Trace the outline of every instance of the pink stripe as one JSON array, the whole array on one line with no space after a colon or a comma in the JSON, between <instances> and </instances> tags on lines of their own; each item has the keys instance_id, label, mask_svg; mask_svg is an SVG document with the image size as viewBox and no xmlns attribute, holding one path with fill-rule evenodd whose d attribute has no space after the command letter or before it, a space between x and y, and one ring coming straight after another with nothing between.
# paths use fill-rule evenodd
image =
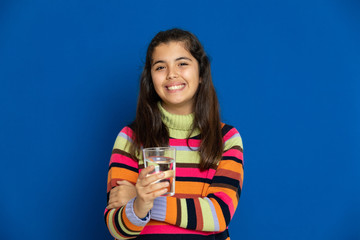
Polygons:
<instances>
[{"instance_id":1,"label":"pink stripe","mask_svg":"<svg viewBox=\"0 0 360 240\"><path fill-rule=\"evenodd\" d=\"M132 139L135 139L133 138L134 134L134 133L131 128L127 127L124 127L121 131L121 133L124 133Z\"/></svg>"},{"instance_id":2,"label":"pink stripe","mask_svg":"<svg viewBox=\"0 0 360 240\"><path fill-rule=\"evenodd\" d=\"M233 135L238 133L238 131L234 128L233 128L224 136L223 141L225 142L233 136Z\"/></svg>"},{"instance_id":3,"label":"pink stripe","mask_svg":"<svg viewBox=\"0 0 360 240\"><path fill-rule=\"evenodd\" d=\"M231 217L233 216L235 211L234 208L233 202L231 198L226 194L223 192L217 192L213 194L221 199L228 205L231 216Z\"/></svg>"},{"instance_id":4,"label":"pink stripe","mask_svg":"<svg viewBox=\"0 0 360 240\"><path fill-rule=\"evenodd\" d=\"M231 149L229 150L222 155L225 156L233 156L238 158L242 160L243 160L243 153L240 151L236 149Z\"/></svg>"},{"instance_id":5,"label":"pink stripe","mask_svg":"<svg viewBox=\"0 0 360 240\"><path fill-rule=\"evenodd\" d=\"M201 172L200 169L194 168L176 168L176 176L179 177L195 177L212 179L215 174L216 170L212 169L210 169L207 171L205 171Z\"/></svg>"},{"instance_id":6,"label":"pink stripe","mask_svg":"<svg viewBox=\"0 0 360 240\"><path fill-rule=\"evenodd\" d=\"M120 154L114 153L116 154L112 154L110 160L110 166L113 163L119 163L123 164L136 168L138 168L138 163L136 162L132 159L126 156Z\"/></svg>"},{"instance_id":7,"label":"pink stripe","mask_svg":"<svg viewBox=\"0 0 360 240\"><path fill-rule=\"evenodd\" d=\"M172 225L146 225L143 230L142 230L140 235L147 234L189 234L206 235L204 236L214 234L214 232L206 232L191 230L186 229L182 228Z\"/></svg>"},{"instance_id":8,"label":"pink stripe","mask_svg":"<svg viewBox=\"0 0 360 240\"><path fill-rule=\"evenodd\" d=\"M187 140L185 139L170 139L169 142L170 146L187 146ZM200 140L192 139L190 139L189 142L190 147L199 147L200 145Z\"/></svg>"}]
</instances>

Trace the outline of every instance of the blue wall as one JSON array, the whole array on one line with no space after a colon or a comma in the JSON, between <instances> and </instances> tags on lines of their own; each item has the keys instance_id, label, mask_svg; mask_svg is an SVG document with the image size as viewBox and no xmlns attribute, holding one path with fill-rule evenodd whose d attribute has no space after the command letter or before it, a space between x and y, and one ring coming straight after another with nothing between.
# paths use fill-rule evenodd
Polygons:
<instances>
[{"instance_id":1,"label":"blue wall","mask_svg":"<svg viewBox=\"0 0 360 240\"><path fill-rule=\"evenodd\" d=\"M119 0L89 1L5 1L0 1L0 123L1 131L0 162L0 239L111 239L103 220L103 213L106 202L106 183L108 162L115 137L122 127L134 118L139 78L147 45L156 32L173 27L180 27L192 31L199 37L212 60L213 79L218 91L224 121L237 127L243 137L245 158L245 179L240 203L230 227L231 239L360 239L360 115L360 2L353 0L253 1L125 1Z\"/></svg>"}]
</instances>

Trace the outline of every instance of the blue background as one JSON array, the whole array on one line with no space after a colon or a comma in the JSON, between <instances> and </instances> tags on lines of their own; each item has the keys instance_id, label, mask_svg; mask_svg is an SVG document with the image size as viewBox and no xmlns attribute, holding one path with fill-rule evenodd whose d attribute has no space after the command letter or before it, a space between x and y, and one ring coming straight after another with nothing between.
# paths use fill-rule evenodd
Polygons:
<instances>
[{"instance_id":1,"label":"blue background","mask_svg":"<svg viewBox=\"0 0 360 240\"><path fill-rule=\"evenodd\" d=\"M211 58L213 77L220 101L223 121L237 127L243 137L245 158L245 180L239 206L230 225L231 239L360 239L360 113L360 1L336 0L268 1L264 0L218 1L125 1L119 0L97 1L91 0L53 1L2 1L0 5L0 107L1 114L0 171L0 239L111 239L103 220L103 212L106 205L107 168L113 144L118 132L134 118L138 89L138 81L144 61L147 44L158 31L174 27L180 27L195 32Z\"/></svg>"}]
</instances>

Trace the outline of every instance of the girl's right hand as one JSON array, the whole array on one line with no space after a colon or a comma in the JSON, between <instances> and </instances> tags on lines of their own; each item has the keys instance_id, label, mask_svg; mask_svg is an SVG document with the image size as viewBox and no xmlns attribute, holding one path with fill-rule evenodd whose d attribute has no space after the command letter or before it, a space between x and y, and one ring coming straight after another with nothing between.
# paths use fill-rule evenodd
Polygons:
<instances>
[{"instance_id":1,"label":"girl's right hand","mask_svg":"<svg viewBox=\"0 0 360 240\"><path fill-rule=\"evenodd\" d=\"M166 181L164 182L160 182L154 183L164 178L165 174L163 172L147 175L154 170L154 166L149 166L141 171L138 178L135 188L136 188L137 196L135 200L133 205L135 214L140 218L146 217L148 213L151 209L153 207L153 203L154 199L158 197L167 192L167 188L170 184Z\"/></svg>"}]
</instances>

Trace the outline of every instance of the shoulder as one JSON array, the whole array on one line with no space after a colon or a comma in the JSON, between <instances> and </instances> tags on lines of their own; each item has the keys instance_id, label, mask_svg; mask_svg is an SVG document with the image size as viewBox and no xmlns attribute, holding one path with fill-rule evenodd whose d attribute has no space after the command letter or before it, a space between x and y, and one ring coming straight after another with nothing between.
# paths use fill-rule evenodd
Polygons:
<instances>
[{"instance_id":1,"label":"shoulder","mask_svg":"<svg viewBox=\"0 0 360 240\"><path fill-rule=\"evenodd\" d=\"M124 127L123 127L119 133L118 132L118 137L122 137L128 140L133 140L134 138L134 130L132 126L133 125L128 125Z\"/></svg>"},{"instance_id":2,"label":"shoulder","mask_svg":"<svg viewBox=\"0 0 360 240\"><path fill-rule=\"evenodd\" d=\"M225 150L233 147L236 146L240 147L240 148L242 152L243 146L242 139L238 130L233 126L223 123L222 124L222 136Z\"/></svg>"},{"instance_id":3,"label":"shoulder","mask_svg":"<svg viewBox=\"0 0 360 240\"><path fill-rule=\"evenodd\" d=\"M122 128L120 132L118 134L115 141L114 148L122 149L126 146L133 143L135 135L134 132L133 127L131 124Z\"/></svg>"}]
</instances>

